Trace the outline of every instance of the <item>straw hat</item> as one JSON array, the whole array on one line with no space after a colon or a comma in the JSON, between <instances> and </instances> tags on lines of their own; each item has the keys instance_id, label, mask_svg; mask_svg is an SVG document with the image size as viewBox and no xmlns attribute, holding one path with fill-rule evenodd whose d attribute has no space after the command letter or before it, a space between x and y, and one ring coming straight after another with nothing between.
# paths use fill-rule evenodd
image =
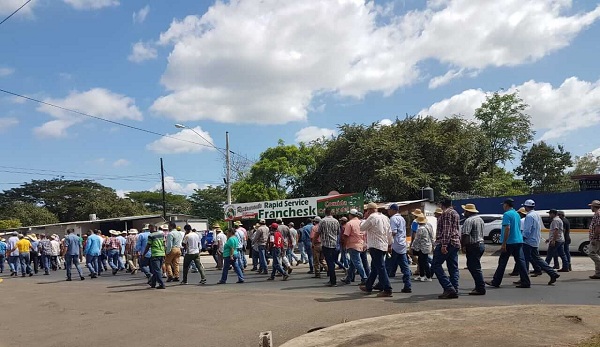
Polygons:
<instances>
[{"instance_id":1,"label":"straw hat","mask_svg":"<svg viewBox=\"0 0 600 347\"><path fill-rule=\"evenodd\" d=\"M418 217L424 214L423 213L421 210L421 209L415 209L412 213L412 215Z\"/></svg>"},{"instance_id":2,"label":"straw hat","mask_svg":"<svg viewBox=\"0 0 600 347\"><path fill-rule=\"evenodd\" d=\"M378 209L378 205L374 202L371 202L367 204L367 209Z\"/></svg>"},{"instance_id":3,"label":"straw hat","mask_svg":"<svg viewBox=\"0 0 600 347\"><path fill-rule=\"evenodd\" d=\"M425 216L421 214L421 215L416 218L417 223L422 224L424 224L428 222L427 218Z\"/></svg>"},{"instance_id":4,"label":"straw hat","mask_svg":"<svg viewBox=\"0 0 600 347\"><path fill-rule=\"evenodd\" d=\"M138 234L138 230L133 228L129 230L129 234Z\"/></svg>"},{"instance_id":5,"label":"straw hat","mask_svg":"<svg viewBox=\"0 0 600 347\"><path fill-rule=\"evenodd\" d=\"M118 235L120 235L120 232L115 230L109 230L109 234L117 236Z\"/></svg>"},{"instance_id":6,"label":"straw hat","mask_svg":"<svg viewBox=\"0 0 600 347\"><path fill-rule=\"evenodd\" d=\"M214 223L212 226L212 228L215 228L220 229L220 225L218 223Z\"/></svg>"},{"instance_id":7,"label":"straw hat","mask_svg":"<svg viewBox=\"0 0 600 347\"><path fill-rule=\"evenodd\" d=\"M232 224L235 226L239 226L243 224L239 221L236 221Z\"/></svg>"},{"instance_id":8,"label":"straw hat","mask_svg":"<svg viewBox=\"0 0 600 347\"><path fill-rule=\"evenodd\" d=\"M600 200L595 200L591 202L588 206L593 207L600 207Z\"/></svg>"},{"instance_id":9,"label":"straw hat","mask_svg":"<svg viewBox=\"0 0 600 347\"><path fill-rule=\"evenodd\" d=\"M461 205L462 209L465 211L471 212L474 213L479 213L479 212L474 204L467 204L465 205Z\"/></svg>"},{"instance_id":10,"label":"straw hat","mask_svg":"<svg viewBox=\"0 0 600 347\"><path fill-rule=\"evenodd\" d=\"M435 211L434 214L440 214L440 216L443 212L443 211L442 209L438 207Z\"/></svg>"},{"instance_id":11,"label":"straw hat","mask_svg":"<svg viewBox=\"0 0 600 347\"><path fill-rule=\"evenodd\" d=\"M527 215L527 210L526 212L525 207L522 207L518 210L517 211L518 213L523 215Z\"/></svg>"},{"instance_id":12,"label":"straw hat","mask_svg":"<svg viewBox=\"0 0 600 347\"><path fill-rule=\"evenodd\" d=\"M34 241L38 241L37 236L34 234L29 234L28 233L27 238L30 240L36 242Z\"/></svg>"}]
</instances>

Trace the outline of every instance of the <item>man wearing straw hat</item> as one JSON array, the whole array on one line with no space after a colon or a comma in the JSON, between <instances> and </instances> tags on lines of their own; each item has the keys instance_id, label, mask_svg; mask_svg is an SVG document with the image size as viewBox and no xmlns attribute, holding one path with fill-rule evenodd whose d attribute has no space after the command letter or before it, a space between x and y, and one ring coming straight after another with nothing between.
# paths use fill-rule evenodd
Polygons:
<instances>
[{"instance_id":1,"label":"man wearing straw hat","mask_svg":"<svg viewBox=\"0 0 600 347\"><path fill-rule=\"evenodd\" d=\"M368 277L365 285L359 287L361 291L370 294L374 288L375 279L378 279L381 287L376 289L383 290L376 296L381 297L392 297L392 289L385 266L385 255L390 248L393 241L390 225L389 218L378 211L378 205L372 202L367 205L367 220L360 226L360 230L366 232L368 250L371 256L371 271Z\"/></svg>"},{"instance_id":2,"label":"man wearing straw hat","mask_svg":"<svg viewBox=\"0 0 600 347\"><path fill-rule=\"evenodd\" d=\"M108 251L107 257L108 255L109 266L111 267L113 275L116 275L120 268L120 262L119 258L121 250L121 241L116 237L120 235L120 232L115 230L110 230L111 237L105 241L105 245Z\"/></svg>"},{"instance_id":3,"label":"man wearing straw hat","mask_svg":"<svg viewBox=\"0 0 600 347\"><path fill-rule=\"evenodd\" d=\"M126 259L127 263L132 275L136 274L139 268L138 258L135 254L135 250L138 236L138 230L134 228L129 230L129 233L126 239L125 254Z\"/></svg>"},{"instance_id":4,"label":"man wearing straw hat","mask_svg":"<svg viewBox=\"0 0 600 347\"><path fill-rule=\"evenodd\" d=\"M591 222L589 229L589 237L590 241L589 252L589 256L593 261L595 265L595 274L591 276L590 275L590 279L600 279L600 200L593 200L589 205L593 212L594 212L594 216Z\"/></svg>"},{"instance_id":5,"label":"man wearing straw hat","mask_svg":"<svg viewBox=\"0 0 600 347\"><path fill-rule=\"evenodd\" d=\"M463 224L461 231L461 243L463 252L466 254L467 263L467 267L475 283L475 289L468 294L470 295L485 295L486 293L485 284L480 261L485 249L483 233L484 225L484 221L478 215L479 212L474 204L461 205L466 219Z\"/></svg>"}]
</instances>

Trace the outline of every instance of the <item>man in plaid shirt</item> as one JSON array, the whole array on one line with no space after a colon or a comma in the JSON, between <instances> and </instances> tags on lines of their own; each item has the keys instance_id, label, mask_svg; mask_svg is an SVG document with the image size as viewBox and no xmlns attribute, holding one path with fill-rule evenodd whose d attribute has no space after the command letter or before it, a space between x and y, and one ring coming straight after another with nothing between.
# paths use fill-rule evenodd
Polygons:
<instances>
[{"instance_id":1,"label":"man in plaid shirt","mask_svg":"<svg viewBox=\"0 0 600 347\"><path fill-rule=\"evenodd\" d=\"M594 213L594 217L593 218L589 228L589 235L590 243L589 250L590 250L589 254L590 258L594 261L595 265L595 274L589 277L592 279L600 279L600 200L595 200L589 205Z\"/></svg>"},{"instance_id":2,"label":"man in plaid shirt","mask_svg":"<svg viewBox=\"0 0 600 347\"><path fill-rule=\"evenodd\" d=\"M443 211L438 221L436 239L433 257L432 271L435 273L438 280L444 291L438 298L443 299L451 299L458 298L459 277L458 260L458 252L460 249L460 228L459 224L460 216L452 207L452 203L450 199L443 199L441 202L441 207ZM442 266L446 261L449 277L446 274Z\"/></svg>"}]
</instances>

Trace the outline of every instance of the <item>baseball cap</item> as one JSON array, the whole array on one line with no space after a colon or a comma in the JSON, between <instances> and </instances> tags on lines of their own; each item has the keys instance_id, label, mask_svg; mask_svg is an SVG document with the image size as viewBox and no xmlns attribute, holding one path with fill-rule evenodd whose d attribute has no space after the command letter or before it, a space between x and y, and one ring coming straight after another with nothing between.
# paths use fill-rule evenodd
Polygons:
<instances>
[{"instance_id":1,"label":"baseball cap","mask_svg":"<svg viewBox=\"0 0 600 347\"><path fill-rule=\"evenodd\" d=\"M531 199L526 200L523 204L523 206L530 207L535 207L535 201Z\"/></svg>"},{"instance_id":2,"label":"baseball cap","mask_svg":"<svg viewBox=\"0 0 600 347\"><path fill-rule=\"evenodd\" d=\"M266 224L266 220L264 219L260 219L259 222L261 224Z\"/></svg>"},{"instance_id":3,"label":"baseball cap","mask_svg":"<svg viewBox=\"0 0 600 347\"><path fill-rule=\"evenodd\" d=\"M399 206L398 205L394 203L395 204L391 204L389 207L390 210L398 211L399 210Z\"/></svg>"},{"instance_id":4,"label":"baseball cap","mask_svg":"<svg viewBox=\"0 0 600 347\"><path fill-rule=\"evenodd\" d=\"M321 220L322 219L318 216L316 216L315 218L314 216L313 222L320 222Z\"/></svg>"},{"instance_id":5,"label":"baseball cap","mask_svg":"<svg viewBox=\"0 0 600 347\"><path fill-rule=\"evenodd\" d=\"M279 225L276 223L272 223L270 226L271 228L276 229L277 229Z\"/></svg>"},{"instance_id":6,"label":"baseball cap","mask_svg":"<svg viewBox=\"0 0 600 347\"><path fill-rule=\"evenodd\" d=\"M352 215L357 216L359 212L358 211L357 209L350 209L349 214Z\"/></svg>"}]
</instances>

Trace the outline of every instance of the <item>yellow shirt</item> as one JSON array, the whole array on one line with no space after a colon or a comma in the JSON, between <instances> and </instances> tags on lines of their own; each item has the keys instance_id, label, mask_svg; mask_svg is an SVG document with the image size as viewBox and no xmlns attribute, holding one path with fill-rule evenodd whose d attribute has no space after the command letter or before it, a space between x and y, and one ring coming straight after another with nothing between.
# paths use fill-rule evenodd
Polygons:
<instances>
[{"instance_id":1,"label":"yellow shirt","mask_svg":"<svg viewBox=\"0 0 600 347\"><path fill-rule=\"evenodd\" d=\"M25 239L20 239L16 244L17 247L20 253L25 253L30 252L31 244L29 240Z\"/></svg>"}]
</instances>

